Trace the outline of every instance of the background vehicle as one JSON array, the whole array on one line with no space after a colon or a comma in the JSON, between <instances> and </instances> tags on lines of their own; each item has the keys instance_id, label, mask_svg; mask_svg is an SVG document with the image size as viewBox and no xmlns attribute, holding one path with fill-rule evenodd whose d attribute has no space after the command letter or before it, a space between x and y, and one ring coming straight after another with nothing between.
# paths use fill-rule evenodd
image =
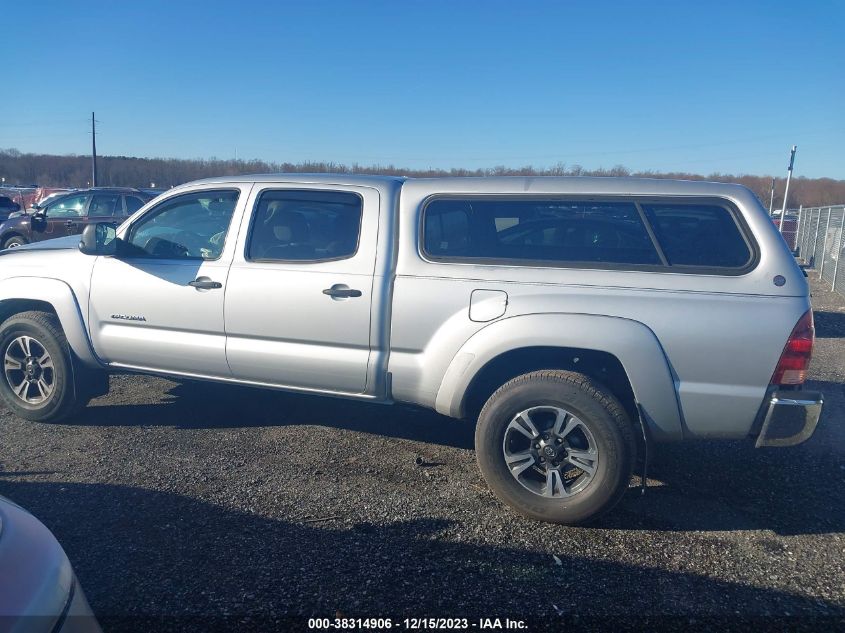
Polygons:
<instances>
[{"instance_id":1,"label":"background vehicle","mask_svg":"<svg viewBox=\"0 0 845 633\"><path fill-rule=\"evenodd\" d=\"M6 196L0 196L0 221L7 219L10 214L19 211L21 208L19 204L15 202L10 198Z\"/></svg>"},{"instance_id":2,"label":"background vehicle","mask_svg":"<svg viewBox=\"0 0 845 633\"><path fill-rule=\"evenodd\" d=\"M152 188L145 188L141 187L143 188L139 188L139 190L144 192L153 196L157 196L167 191L166 189Z\"/></svg>"},{"instance_id":3,"label":"background vehicle","mask_svg":"<svg viewBox=\"0 0 845 633\"><path fill-rule=\"evenodd\" d=\"M772 216L772 220L774 224L778 228L790 249L795 250L797 246L798 220L798 215L795 213L787 212L786 216L782 221L780 215ZM783 220L783 229L780 231L780 224Z\"/></svg>"},{"instance_id":4,"label":"background vehicle","mask_svg":"<svg viewBox=\"0 0 845 633\"><path fill-rule=\"evenodd\" d=\"M151 195L134 189L116 188L97 188L77 191L58 196L34 213L29 213L7 219L0 224L0 245L4 248L14 248L21 245L80 233L89 222L110 221L120 222L151 199Z\"/></svg>"},{"instance_id":5,"label":"background vehicle","mask_svg":"<svg viewBox=\"0 0 845 633\"><path fill-rule=\"evenodd\" d=\"M47 528L28 512L5 498L0 497L0 628L4 631L19 631L53 633L60 632L99 633L100 629L67 557L61 546Z\"/></svg>"},{"instance_id":6,"label":"background vehicle","mask_svg":"<svg viewBox=\"0 0 845 633\"><path fill-rule=\"evenodd\" d=\"M6 360L0 395L20 417L45 421L67 418L108 387L105 371L133 371L423 406L456 418L477 419L476 446L480 470L499 498L528 516L565 523L583 522L613 507L629 485L638 445L698 438L756 438L757 446L785 446L802 442L813 433L822 407L821 394L798 391L806 376L814 336L807 281L759 201L745 187L712 183L638 179L564 178L412 179L333 175L267 175L205 180L167 191L124 225L91 224L82 235L4 253L0 262L0 351Z\"/></svg>"},{"instance_id":7,"label":"background vehicle","mask_svg":"<svg viewBox=\"0 0 845 633\"><path fill-rule=\"evenodd\" d=\"M44 187L38 189L35 199L29 208L37 210L44 208L51 202L57 198L73 191L76 189L54 188L48 188Z\"/></svg>"},{"instance_id":8,"label":"background vehicle","mask_svg":"<svg viewBox=\"0 0 845 633\"><path fill-rule=\"evenodd\" d=\"M22 209L28 208L35 200L37 193L37 188L33 185L7 185L0 188L0 194L8 197L20 205Z\"/></svg>"}]
</instances>

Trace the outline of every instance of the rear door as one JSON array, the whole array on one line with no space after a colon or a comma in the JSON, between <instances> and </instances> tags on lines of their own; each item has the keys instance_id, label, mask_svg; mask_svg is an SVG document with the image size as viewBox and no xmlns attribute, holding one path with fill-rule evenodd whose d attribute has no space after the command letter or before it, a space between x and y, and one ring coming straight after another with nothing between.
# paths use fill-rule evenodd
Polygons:
<instances>
[{"instance_id":1,"label":"rear door","mask_svg":"<svg viewBox=\"0 0 845 633\"><path fill-rule=\"evenodd\" d=\"M370 325L379 207L378 192L368 187L261 183L253 190L242 222L241 235L230 271L225 300L226 354L234 378L279 386L362 394L367 386L367 370L370 354Z\"/></svg>"},{"instance_id":2,"label":"rear door","mask_svg":"<svg viewBox=\"0 0 845 633\"><path fill-rule=\"evenodd\" d=\"M102 193L93 194L89 204L86 216L81 219L77 225L69 229L76 233L81 233L86 224L98 222L121 222L124 218L122 197L120 193Z\"/></svg>"},{"instance_id":3,"label":"rear door","mask_svg":"<svg viewBox=\"0 0 845 633\"><path fill-rule=\"evenodd\" d=\"M146 204L147 200L139 196L129 194L124 197L124 201L125 207L124 212L126 216L131 215L137 211Z\"/></svg>"}]
</instances>

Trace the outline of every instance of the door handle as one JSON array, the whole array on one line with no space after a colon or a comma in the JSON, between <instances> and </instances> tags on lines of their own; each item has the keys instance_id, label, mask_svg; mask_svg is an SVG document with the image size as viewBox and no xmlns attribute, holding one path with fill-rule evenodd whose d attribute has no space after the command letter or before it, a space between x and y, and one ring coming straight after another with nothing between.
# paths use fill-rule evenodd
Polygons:
<instances>
[{"instance_id":1,"label":"door handle","mask_svg":"<svg viewBox=\"0 0 845 633\"><path fill-rule=\"evenodd\" d=\"M188 281L188 285L198 289L218 289L222 288L222 283L205 278L198 278L194 280L189 282Z\"/></svg>"},{"instance_id":2,"label":"door handle","mask_svg":"<svg viewBox=\"0 0 845 633\"><path fill-rule=\"evenodd\" d=\"M345 298L358 297L362 296L362 291L355 289L351 289L344 284L335 284L330 288L324 289L322 293L331 297L334 299L341 299Z\"/></svg>"}]
</instances>

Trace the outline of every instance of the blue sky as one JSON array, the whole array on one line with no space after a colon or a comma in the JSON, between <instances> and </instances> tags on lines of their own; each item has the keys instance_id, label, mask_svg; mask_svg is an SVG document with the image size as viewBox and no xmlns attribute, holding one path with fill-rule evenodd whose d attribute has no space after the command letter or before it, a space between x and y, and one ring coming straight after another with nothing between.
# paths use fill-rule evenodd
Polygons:
<instances>
[{"instance_id":1,"label":"blue sky","mask_svg":"<svg viewBox=\"0 0 845 633\"><path fill-rule=\"evenodd\" d=\"M147 156L260 159L295 162L313 160L426 168L578 164L591 168L621 164L635 170L784 174L791 144L799 144L796 175L845 178L845 6L842 0L791 2L528 1L240 2L87 2L6 2L2 10L3 32L21 34L0 42L4 95L0 102L0 148L53 153L88 153L90 145L87 116L97 111L99 153Z\"/></svg>"}]
</instances>

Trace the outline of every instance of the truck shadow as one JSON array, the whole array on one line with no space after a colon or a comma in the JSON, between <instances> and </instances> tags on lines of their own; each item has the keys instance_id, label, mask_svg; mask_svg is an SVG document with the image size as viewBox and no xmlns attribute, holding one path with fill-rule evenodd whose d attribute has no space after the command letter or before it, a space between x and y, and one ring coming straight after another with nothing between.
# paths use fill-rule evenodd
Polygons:
<instances>
[{"instance_id":1,"label":"truck shadow","mask_svg":"<svg viewBox=\"0 0 845 633\"><path fill-rule=\"evenodd\" d=\"M622 504L623 511L608 515L606 526L621 529L635 527L638 522L653 529L670 530L769 530L782 535L837 533L845 532L845 434L842 421L845 416L845 385L837 382L809 381L806 388L823 392L825 396L825 407L815 434L803 445L784 448L755 448L753 441L703 441L658 446L649 474L658 482L641 500L631 493Z\"/></svg>"},{"instance_id":2,"label":"truck shadow","mask_svg":"<svg viewBox=\"0 0 845 633\"><path fill-rule=\"evenodd\" d=\"M307 616L390 617L531 617L530 630L558 630L566 625L604 630L623 624L626 631L638 624L651 629L690 627L692 617L707 630L747 630L777 623L779 628L832 628L845 617L845 606L791 593L721 580L710 575L609 561L603 558L572 555L568 528L555 528L552 537L540 548L454 539L457 522L424 518L380 523L345 522L306 524L241 512L178 494L124 486L65 482L43 483L0 479L0 492L33 512L51 529L65 549L94 610L106 630L306 630Z\"/></svg>"},{"instance_id":3,"label":"truck shadow","mask_svg":"<svg viewBox=\"0 0 845 633\"><path fill-rule=\"evenodd\" d=\"M816 338L845 338L845 312L835 312L816 310L813 313L815 329Z\"/></svg>"},{"instance_id":4,"label":"truck shadow","mask_svg":"<svg viewBox=\"0 0 845 633\"><path fill-rule=\"evenodd\" d=\"M830 397L817 433L805 445L784 449L755 449L752 441L710 441L657 446L649 475L654 480L644 498L632 489L619 507L594 526L607 529L677 531L770 530L780 535L845 532L845 488L841 484L845 470L845 442L835 419L842 416L845 392L841 383L812 382L810 388L822 390ZM474 446L474 425L414 407L387 407L376 404L207 383L185 382L170 386L164 399L153 404L123 405L102 404L85 409L74 424L97 426L170 426L188 429L304 425L314 425L470 450Z\"/></svg>"},{"instance_id":5,"label":"truck shadow","mask_svg":"<svg viewBox=\"0 0 845 633\"><path fill-rule=\"evenodd\" d=\"M169 426L189 429L303 425L315 425L425 442L469 450L474 446L474 425L452 419L418 407L401 405L393 406L321 396L291 393L233 385L223 385L205 382L180 382L167 389L164 397L151 404L105 404L112 399L105 399L102 405L88 407L78 414L73 424L88 426ZM113 385L125 377L111 377Z\"/></svg>"},{"instance_id":6,"label":"truck shadow","mask_svg":"<svg viewBox=\"0 0 845 633\"><path fill-rule=\"evenodd\" d=\"M650 486L642 497L639 488L631 490L613 512L599 520L595 527L610 529L685 532L769 531L780 536L845 533L845 493L842 485L843 461L832 455L816 455L810 450L800 447L785 449L756 449L748 442L705 442L662 447L649 470Z\"/></svg>"}]
</instances>

